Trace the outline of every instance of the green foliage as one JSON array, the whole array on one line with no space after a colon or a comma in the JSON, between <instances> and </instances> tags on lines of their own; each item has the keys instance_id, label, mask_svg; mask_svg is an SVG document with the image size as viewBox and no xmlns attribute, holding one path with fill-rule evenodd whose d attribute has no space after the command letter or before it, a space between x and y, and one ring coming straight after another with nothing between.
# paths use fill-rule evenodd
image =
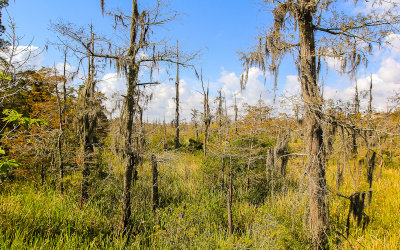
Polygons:
<instances>
[{"instance_id":1,"label":"green foliage","mask_svg":"<svg viewBox=\"0 0 400 250\"><path fill-rule=\"evenodd\" d=\"M188 149L191 153L192 152L200 150L203 150L203 143L200 141L198 141L195 139L190 138L189 141Z\"/></svg>"},{"instance_id":2,"label":"green foliage","mask_svg":"<svg viewBox=\"0 0 400 250\"><path fill-rule=\"evenodd\" d=\"M3 72L0 72L0 81L11 81L11 77L7 76L5 76ZM0 4L1 6L1 1Z\"/></svg>"},{"instance_id":3,"label":"green foliage","mask_svg":"<svg viewBox=\"0 0 400 250\"><path fill-rule=\"evenodd\" d=\"M385 167L389 168L398 169L400 165L400 155L398 154L394 151L387 150L383 150L382 153L384 163Z\"/></svg>"},{"instance_id":4,"label":"green foliage","mask_svg":"<svg viewBox=\"0 0 400 250\"><path fill-rule=\"evenodd\" d=\"M173 138L168 138L170 139L167 139L163 145L163 149L166 150L174 150L175 148L175 142Z\"/></svg>"},{"instance_id":5,"label":"green foliage","mask_svg":"<svg viewBox=\"0 0 400 250\"><path fill-rule=\"evenodd\" d=\"M14 168L19 166L21 164L17 163L14 159L9 159L5 156L6 152L0 146L0 182L3 182L5 178L9 175L10 168Z\"/></svg>"},{"instance_id":6,"label":"green foliage","mask_svg":"<svg viewBox=\"0 0 400 250\"><path fill-rule=\"evenodd\" d=\"M203 158L200 169L202 173L203 181L202 181L205 186L212 190L213 189L221 188L222 183L224 180L224 172L225 170L223 165L222 158L217 156L212 156L208 155L208 156Z\"/></svg>"},{"instance_id":7,"label":"green foliage","mask_svg":"<svg viewBox=\"0 0 400 250\"><path fill-rule=\"evenodd\" d=\"M27 117L24 117L23 114L21 114L14 110L10 109L5 109L3 112L4 115L6 115L6 117L2 118L3 121L13 123L11 124L18 125L22 125L26 128L24 129L29 129L29 126L34 125L40 126L47 125L47 123L45 120L41 119L35 119Z\"/></svg>"}]
</instances>

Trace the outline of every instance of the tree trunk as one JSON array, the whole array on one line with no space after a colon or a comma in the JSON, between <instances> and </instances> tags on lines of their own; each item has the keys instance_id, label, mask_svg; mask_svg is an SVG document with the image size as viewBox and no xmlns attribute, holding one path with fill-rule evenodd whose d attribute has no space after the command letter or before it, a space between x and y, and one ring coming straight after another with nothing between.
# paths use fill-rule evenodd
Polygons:
<instances>
[{"instance_id":1,"label":"tree trunk","mask_svg":"<svg viewBox=\"0 0 400 250\"><path fill-rule=\"evenodd\" d=\"M153 207L153 211L154 211L159 207L159 203L158 184L158 173L157 164L157 160L155 155L153 155L151 156L152 166L152 195Z\"/></svg>"},{"instance_id":2,"label":"tree trunk","mask_svg":"<svg viewBox=\"0 0 400 250\"><path fill-rule=\"evenodd\" d=\"M63 111L59 94L58 87L58 83L56 83L56 92L58 105L59 117L59 131L57 140L58 160L59 158L58 164L60 183L59 181L60 191L62 195L64 191L63 179L64 177L64 169L62 153L62 148L63 128L63 118L62 120L63 115Z\"/></svg>"},{"instance_id":3,"label":"tree trunk","mask_svg":"<svg viewBox=\"0 0 400 250\"><path fill-rule=\"evenodd\" d=\"M40 172L41 180L41 185L43 188L45 181L45 166L42 162L41 165L41 174Z\"/></svg>"},{"instance_id":4,"label":"tree trunk","mask_svg":"<svg viewBox=\"0 0 400 250\"><path fill-rule=\"evenodd\" d=\"M93 162L94 146L94 134L96 126L96 113L94 110L98 107L95 107L95 87L94 74L95 70L94 61L94 57L90 57L88 65L89 73L83 92L82 100L83 112L81 123L82 128L81 139L81 144L83 155L83 168L82 172L81 193L81 206L86 203L89 197L88 191L89 187L90 166ZM90 45L93 51L94 49L94 35L91 28L91 43Z\"/></svg>"},{"instance_id":5,"label":"tree trunk","mask_svg":"<svg viewBox=\"0 0 400 250\"><path fill-rule=\"evenodd\" d=\"M302 96L305 103L306 113L306 118L308 154L308 160L307 165L309 181L309 220L312 246L317 249L323 249L327 248L327 234L329 214L328 208L325 167L325 153L323 139L323 132L321 124L322 116L321 112L322 100L317 82L316 71L315 44L312 11L308 0L304 0L300 6L299 17L300 59L301 67L300 74L301 80Z\"/></svg>"},{"instance_id":6,"label":"tree trunk","mask_svg":"<svg viewBox=\"0 0 400 250\"><path fill-rule=\"evenodd\" d=\"M124 234L128 232L129 222L131 215L131 191L133 175L136 166L138 162L137 147L139 145L134 145L133 138L133 122L136 111L135 98L138 94L136 89L139 70L139 65L137 65L135 60L136 54L137 22L139 18L138 6L136 0L132 0L132 9L130 35L130 46L128 54L129 59L127 83L128 85L127 94L125 98L125 108L122 122L123 130L123 134L125 141L123 151L125 161L123 194L122 211L122 215L120 223L120 231Z\"/></svg>"},{"instance_id":7,"label":"tree trunk","mask_svg":"<svg viewBox=\"0 0 400 250\"><path fill-rule=\"evenodd\" d=\"M246 176L247 174L246 179L247 177L246 184L246 191L248 191L250 187L250 175L251 167L252 155L253 145L254 135L251 140L249 156L248 155L247 171Z\"/></svg>"},{"instance_id":8,"label":"tree trunk","mask_svg":"<svg viewBox=\"0 0 400 250\"><path fill-rule=\"evenodd\" d=\"M137 152L135 152L135 146L133 142L133 123L135 111L135 103L134 99L136 84L136 77L135 77L137 70L131 68L129 73L128 82L128 86L127 95L125 98L125 105L126 107L124 113L123 126L123 130L125 142L123 152L125 160L124 177L123 197L122 210L122 217L120 223L120 229L122 233L127 233L129 224L129 220L131 216L131 191L133 175L135 167L138 162Z\"/></svg>"},{"instance_id":9,"label":"tree trunk","mask_svg":"<svg viewBox=\"0 0 400 250\"><path fill-rule=\"evenodd\" d=\"M234 111L235 115L234 113L235 129L235 133L238 134L238 112L237 99L235 94L234 103Z\"/></svg>"},{"instance_id":10,"label":"tree trunk","mask_svg":"<svg viewBox=\"0 0 400 250\"><path fill-rule=\"evenodd\" d=\"M372 111L372 89L373 85L372 76L372 72L370 75L370 80L369 93L369 97L368 108L367 115L368 119L370 119Z\"/></svg>"},{"instance_id":11,"label":"tree trunk","mask_svg":"<svg viewBox=\"0 0 400 250\"><path fill-rule=\"evenodd\" d=\"M59 182L60 190L61 194L65 193L64 192L63 177L64 179L64 169L62 153L62 137L63 133L62 129L60 129L58 137L57 145L59 162L58 164L59 172L60 184Z\"/></svg>"},{"instance_id":12,"label":"tree trunk","mask_svg":"<svg viewBox=\"0 0 400 250\"><path fill-rule=\"evenodd\" d=\"M176 128L175 147L177 150L180 146L180 139L179 134L180 130L179 125L179 49L178 40L177 42L177 61L176 65L177 69L176 76L176 81L175 85L176 91L176 99L175 97L176 105L175 124Z\"/></svg>"},{"instance_id":13,"label":"tree trunk","mask_svg":"<svg viewBox=\"0 0 400 250\"><path fill-rule=\"evenodd\" d=\"M280 170L281 176L284 177L286 176L286 169L288 161L288 155L287 157L288 151L288 145L290 138L290 133L285 134L281 133L278 137L277 143L276 144L274 148L274 164L276 165L276 169L279 168Z\"/></svg>"},{"instance_id":14,"label":"tree trunk","mask_svg":"<svg viewBox=\"0 0 400 250\"><path fill-rule=\"evenodd\" d=\"M228 185L228 191L227 204L228 222L228 233L230 237L233 233L232 216L232 199L233 193L232 174L232 167L231 156L229 159L229 164L230 164L229 168Z\"/></svg>"},{"instance_id":15,"label":"tree trunk","mask_svg":"<svg viewBox=\"0 0 400 250\"><path fill-rule=\"evenodd\" d=\"M204 144L204 156L208 155L207 154L207 149L208 133L208 126L209 128L208 124L205 125L205 129Z\"/></svg>"}]
</instances>

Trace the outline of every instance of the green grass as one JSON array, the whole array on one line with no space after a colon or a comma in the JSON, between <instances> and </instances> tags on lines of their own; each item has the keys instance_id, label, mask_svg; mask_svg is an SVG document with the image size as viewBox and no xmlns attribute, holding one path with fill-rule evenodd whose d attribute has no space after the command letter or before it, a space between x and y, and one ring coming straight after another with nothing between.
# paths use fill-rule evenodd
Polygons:
<instances>
[{"instance_id":1,"label":"green grass","mask_svg":"<svg viewBox=\"0 0 400 250\"><path fill-rule=\"evenodd\" d=\"M287 249L309 249L306 214L307 195L305 195L307 187L302 175L301 159L294 159L288 167L288 177L277 189L270 191L265 197L263 202L254 203L249 200L249 193L237 182L232 209L234 232L230 237L227 232L226 193L218 188L211 188L210 180L201 169L202 163L202 156L181 152L171 152L158 155L161 206L154 214L151 208L151 179L150 166L148 162L139 168L139 178L133 190L132 217L132 232L127 238L116 235L120 209L119 205L121 175L106 179L96 184L91 201L81 209L79 205L79 186L71 185L64 196L49 187L37 188L27 183L2 184L0 202L0 245L2 249L134 249L141 248L164 249ZM348 200L332 195L330 201L331 223L334 229L329 236L331 245L340 248L396 249L400 247L400 199L400 171L396 168L381 168L375 172L372 203L365 212L372 218L364 233L352 220L351 236L346 240L333 231L345 233L345 224L348 208ZM346 171L340 192L348 195L356 190ZM335 166L327 166L328 185L335 187ZM362 174L358 178L364 178Z\"/></svg>"}]
</instances>

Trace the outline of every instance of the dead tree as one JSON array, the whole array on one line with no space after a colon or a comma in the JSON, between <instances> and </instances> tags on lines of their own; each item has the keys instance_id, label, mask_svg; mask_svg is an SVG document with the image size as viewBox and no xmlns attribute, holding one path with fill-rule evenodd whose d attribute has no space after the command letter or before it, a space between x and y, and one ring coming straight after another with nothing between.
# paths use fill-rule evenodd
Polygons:
<instances>
[{"instance_id":1,"label":"dead tree","mask_svg":"<svg viewBox=\"0 0 400 250\"><path fill-rule=\"evenodd\" d=\"M153 9L144 10L139 12L137 0L132 0L132 10L130 15L119 13L112 14L115 18L115 25L125 27L129 29L129 35L128 48L114 48L113 43L105 39L103 39L109 47L102 50L93 51L84 41L80 32L72 31L64 26L58 27L59 32L69 37L80 45L79 49L75 48L75 52L89 53L90 56L111 60L114 64L118 73L122 74L126 77L127 91L124 96L124 103L121 118L121 131L123 139L122 154L124 161L124 168L122 204L122 212L119 230L123 233L127 233L129 229L131 214L131 197L133 176L140 161L140 139L136 131L138 130L137 117L140 108L138 99L141 93L140 86L155 84L151 80L151 73L149 83L140 83L138 78L142 67L150 65L150 69L155 69L160 62L172 63L187 66L189 61L195 57L197 53L181 57L182 61L177 62L175 52L166 48L164 43L150 41L151 30L156 26L162 25L174 19L175 13L171 16L161 19L163 6L158 0Z\"/></svg>"},{"instance_id":2,"label":"dead tree","mask_svg":"<svg viewBox=\"0 0 400 250\"><path fill-rule=\"evenodd\" d=\"M356 80L355 87L354 106L353 117L354 121L353 122L355 128L358 119L360 104L359 100L358 85ZM352 153L354 160L357 156L358 151L357 142L357 133L356 129L352 129L351 133L352 139Z\"/></svg>"},{"instance_id":3,"label":"dead tree","mask_svg":"<svg viewBox=\"0 0 400 250\"><path fill-rule=\"evenodd\" d=\"M251 170L252 156L254 143L254 139L255 135L253 134L250 140L250 146L248 159L247 168L247 174L246 172L247 177L246 186L246 190L249 190L250 186L250 174Z\"/></svg>"},{"instance_id":4,"label":"dead tree","mask_svg":"<svg viewBox=\"0 0 400 250\"><path fill-rule=\"evenodd\" d=\"M281 175L286 177L286 169L288 162L289 159L288 154L289 154L288 149L288 145L290 138L290 133L281 133L276 144L274 148L274 155L275 161L274 159L275 164L279 167Z\"/></svg>"},{"instance_id":5,"label":"dead tree","mask_svg":"<svg viewBox=\"0 0 400 250\"><path fill-rule=\"evenodd\" d=\"M308 159L307 166L307 171L309 183L309 226L312 246L320 250L328 247L327 233L329 220L326 179L325 160L326 156L322 125L323 121L323 99L319 88L317 75L319 68L316 61L320 56L337 58L342 61L341 70L346 73L354 71L359 65L367 62L367 54L372 52L372 43L382 43L388 34L395 31L400 19L389 10L383 14L379 12L364 13L344 12L336 12L334 5L339 1L323 0L318 1L304 0L293 1L289 0L282 1L270 0L274 7L273 13L274 21L270 31L260 36L258 45L250 53L241 53L245 71L241 79L243 84L247 82L250 66L258 66L265 71L270 70L274 75L276 88L279 65L284 54L298 52L298 71L302 95L305 106L306 139ZM374 7L378 8L381 2L375 1ZM318 36L314 35L319 32Z\"/></svg>"},{"instance_id":6,"label":"dead tree","mask_svg":"<svg viewBox=\"0 0 400 250\"><path fill-rule=\"evenodd\" d=\"M62 150L63 138L64 129L63 128L63 117L65 109L61 103L60 95L59 94L58 84L57 81L55 85L56 87L56 94L58 107L59 119L59 128L57 140L57 148L58 160L59 178L60 180L59 185L61 194L65 193L64 192L64 187L63 183L64 175L64 169L63 154ZM64 85L66 84L66 80L64 80ZM65 71L64 73L64 79L65 77ZM56 69L55 68L55 73L56 73ZM57 79L57 75L56 75L56 79ZM64 90L65 92L65 87Z\"/></svg>"},{"instance_id":7,"label":"dead tree","mask_svg":"<svg viewBox=\"0 0 400 250\"><path fill-rule=\"evenodd\" d=\"M180 130L179 123L179 85L179 47L178 40L177 43L177 47L176 52L177 56L176 61L176 68L177 66L175 88L176 92L175 101L176 105L175 116L176 137L175 138L175 147L177 150L180 146L180 139L179 134Z\"/></svg>"},{"instance_id":8,"label":"dead tree","mask_svg":"<svg viewBox=\"0 0 400 250\"><path fill-rule=\"evenodd\" d=\"M234 99L234 115L235 129L235 133L238 134L238 113L237 98L235 94Z\"/></svg>"},{"instance_id":9,"label":"dead tree","mask_svg":"<svg viewBox=\"0 0 400 250\"><path fill-rule=\"evenodd\" d=\"M233 225L232 220L233 222L232 214L232 210L233 192L233 182L232 161L232 157L230 154L229 159L229 163L228 182L227 203L228 222L228 233L230 237L233 233Z\"/></svg>"},{"instance_id":10,"label":"dead tree","mask_svg":"<svg viewBox=\"0 0 400 250\"><path fill-rule=\"evenodd\" d=\"M211 124L211 116L209 104L209 87L205 88L203 81L202 74L201 75L201 81L203 93L203 107L204 107L202 116L205 129L204 132L204 156L208 155L207 154L207 150L208 132L209 127Z\"/></svg>"},{"instance_id":11,"label":"dead tree","mask_svg":"<svg viewBox=\"0 0 400 250\"><path fill-rule=\"evenodd\" d=\"M83 89L81 91L78 98L78 104L81 110L79 118L79 126L81 150L83 159L82 160L82 170L81 193L81 206L88 200L89 196L88 190L89 188L89 178L92 166L94 162L94 146L96 139L95 132L96 132L98 116L101 111L99 107L100 104L96 97L95 88L96 83L95 78L95 64L93 55L87 55L88 61L88 76ZM91 26L90 35L90 48L93 52L95 48L95 36L93 32L93 26Z\"/></svg>"},{"instance_id":12,"label":"dead tree","mask_svg":"<svg viewBox=\"0 0 400 250\"><path fill-rule=\"evenodd\" d=\"M216 100L217 102L216 119L218 123L218 131L219 139L221 142L221 135L223 123L223 114L224 116L223 107L223 100L222 91L221 88L218 92L218 96Z\"/></svg>"},{"instance_id":13,"label":"dead tree","mask_svg":"<svg viewBox=\"0 0 400 250\"><path fill-rule=\"evenodd\" d=\"M372 111L372 89L373 85L372 76L372 72L370 75L370 81L369 92L369 96L368 109L367 111L368 119L370 119Z\"/></svg>"},{"instance_id":14,"label":"dead tree","mask_svg":"<svg viewBox=\"0 0 400 250\"><path fill-rule=\"evenodd\" d=\"M282 177L286 176L286 169L288 161L288 145L290 137L290 133L281 133L278 137L275 147L269 149L267 153L266 161L267 167L267 173L270 172L275 172L279 171Z\"/></svg>"},{"instance_id":15,"label":"dead tree","mask_svg":"<svg viewBox=\"0 0 400 250\"><path fill-rule=\"evenodd\" d=\"M159 207L159 203L158 184L158 173L157 164L157 160L155 155L153 155L151 156L152 168L152 193L153 211L154 211Z\"/></svg>"},{"instance_id":16,"label":"dead tree","mask_svg":"<svg viewBox=\"0 0 400 250\"><path fill-rule=\"evenodd\" d=\"M192 109L191 116L192 114L192 118L191 118L193 125L195 129L196 137L196 141L199 141L199 137L198 124L198 119L197 121L198 114L198 110L196 109Z\"/></svg>"}]
</instances>

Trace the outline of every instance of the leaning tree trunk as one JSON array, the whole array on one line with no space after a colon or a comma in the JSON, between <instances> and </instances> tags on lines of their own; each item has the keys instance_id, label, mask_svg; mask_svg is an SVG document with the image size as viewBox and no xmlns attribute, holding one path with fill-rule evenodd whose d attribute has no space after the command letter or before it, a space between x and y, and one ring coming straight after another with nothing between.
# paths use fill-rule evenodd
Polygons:
<instances>
[{"instance_id":1,"label":"leaning tree trunk","mask_svg":"<svg viewBox=\"0 0 400 250\"><path fill-rule=\"evenodd\" d=\"M312 244L314 248L319 249L327 248L327 234L329 213L328 208L326 180L325 165L325 153L323 139L323 130L321 125L322 115L322 100L319 88L317 84L314 31L312 11L309 6L309 1L304 0L298 14L300 49L300 76L301 80L302 96L305 103L306 113L307 140L308 150L307 148L308 160L307 165L309 181L309 220Z\"/></svg>"}]
</instances>

